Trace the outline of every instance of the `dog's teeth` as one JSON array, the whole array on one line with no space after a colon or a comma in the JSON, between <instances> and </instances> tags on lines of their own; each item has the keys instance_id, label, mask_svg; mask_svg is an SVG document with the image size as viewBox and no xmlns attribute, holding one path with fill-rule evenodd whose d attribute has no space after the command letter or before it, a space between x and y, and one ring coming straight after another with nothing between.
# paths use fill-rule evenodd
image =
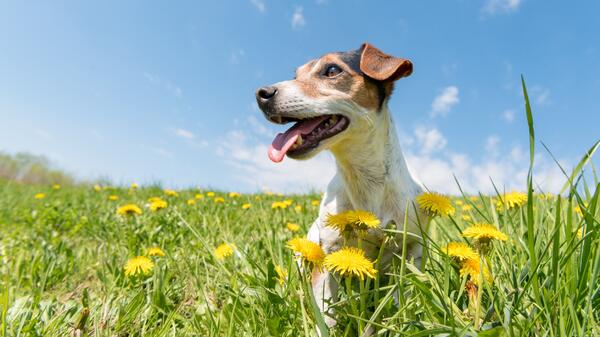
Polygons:
<instances>
[{"instance_id":1,"label":"dog's teeth","mask_svg":"<svg viewBox=\"0 0 600 337\"><path fill-rule=\"evenodd\" d=\"M275 116L274 118L277 123L282 123L282 117L280 116Z\"/></svg>"},{"instance_id":2,"label":"dog's teeth","mask_svg":"<svg viewBox=\"0 0 600 337\"><path fill-rule=\"evenodd\" d=\"M332 124L333 124L337 123L338 119L338 116L335 116L335 115L331 117L330 120Z\"/></svg>"},{"instance_id":3,"label":"dog's teeth","mask_svg":"<svg viewBox=\"0 0 600 337\"><path fill-rule=\"evenodd\" d=\"M298 146L302 145L303 141L301 134L297 139L294 145Z\"/></svg>"}]
</instances>

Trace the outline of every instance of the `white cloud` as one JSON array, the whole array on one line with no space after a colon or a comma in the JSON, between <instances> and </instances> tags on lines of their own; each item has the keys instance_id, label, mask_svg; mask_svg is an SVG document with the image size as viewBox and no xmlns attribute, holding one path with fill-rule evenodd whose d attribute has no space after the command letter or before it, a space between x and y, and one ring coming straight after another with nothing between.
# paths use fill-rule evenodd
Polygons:
<instances>
[{"instance_id":1,"label":"white cloud","mask_svg":"<svg viewBox=\"0 0 600 337\"><path fill-rule=\"evenodd\" d=\"M229 58L229 62L236 65L240 63L242 58L245 56L245 50L243 49L239 49L232 52L231 53Z\"/></svg>"},{"instance_id":2,"label":"white cloud","mask_svg":"<svg viewBox=\"0 0 600 337\"><path fill-rule=\"evenodd\" d=\"M530 94L530 98L532 98L534 103L538 105L546 105L550 103L550 90L541 86L537 85L535 85L529 90Z\"/></svg>"},{"instance_id":3,"label":"white cloud","mask_svg":"<svg viewBox=\"0 0 600 337\"><path fill-rule=\"evenodd\" d=\"M434 99L431 106L431 117L435 117L440 115L443 116L447 115L451 108L455 105L459 103L459 89L455 86L448 86L440 91L440 93Z\"/></svg>"},{"instance_id":4,"label":"white cloud","mask_svg":"<svg viewBox=\"0 0 600 337\"><path fill-rule=\"evenodd\" d=\"M250 0L251 4L255 6L259 12L264 13L266 10L266 5L264 1L262 0Z\"/></svg>"},{"instance_id":5,"label":"white cloud","mask_svg":"<svg viewBox=\"0 0 600 337\"><path fill-rule=\"evenodd\" d=\"M502 118L506 121L510 123L511 123L514 121L515 115L515 111L511 109L506 109L502 114Z\"/></svg>"},{"instance_id":6,"label":"white cloud","mask_svg":"<svg viewBox=\"0 0 600 337\"><path fill-rule=\"evenodd\" d=\"M482 9L483 12L489 14L504 14L516 11L522 3L522 0L487 0Z\"/></svg>"},{"instance_id":7,"label":"white cloud","mask_svg":"<svg viewBox=\"0 0 600 337\"><path fill-rule=\"evenodd\" d=\"M161 87L170 93L174 96L178 98L182 98L183 96L183 92L181 88L175 84L167 80L162 80L158 75L150 73L143 73L144 77L152 84Z\"/></svg>"},{"instance_id":8,"label":"white cloud","mask_svg":"<svg viewBox=\"0 0 600 337\"><path fill-rule=\"evenodd\" d=\"M292 28L295 30L299 29L305 26L307 24L306 23L303 12L303 7L299 6L300 7L296 7L292 16L291 23Z\"/></svg>"},{"instance_id":9,"label":"white cloud","mask_svg":"<svg viewBox=\"0 0 600 337\"><path fill-rule=\"evenodd\" d=\"M486 139L485 148L486 152L491 155L496 155L498 150L498 144L500 143L500 139L499 137L495 135L491 135Z\"/></svg>"},{"instance_id":10,"label":"white cloud","mask_svg":"<svg viewBox=\"0 0 600 337\"><path fill-rule=\"evenodd\" d=\"M175 135L177 135L177 136L188 140L192 140L196 138L195 134L194 133L190 131L185 129L178 128L174 130Z\"/></svg>"},{"instance_id":11,"label":"white cloud","mask_svg":"<svg viewBox=\"0 0 600 337\"><path fill-rule=\"evenodd\" d=\"M447 142L446 138L443 135L438 129L434 128L429 129L423 126L419 126L415 129L414 133L420 147L420 152L428 154L442 149L446 146Z\"/></svg>"}]
</instances>

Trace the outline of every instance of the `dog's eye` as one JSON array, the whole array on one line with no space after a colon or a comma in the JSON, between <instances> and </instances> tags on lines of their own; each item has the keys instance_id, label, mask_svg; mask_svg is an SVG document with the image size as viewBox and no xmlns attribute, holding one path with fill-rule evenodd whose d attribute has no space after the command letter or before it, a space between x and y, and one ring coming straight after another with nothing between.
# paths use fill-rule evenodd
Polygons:
<instances>
[{"instance_id":1,"label":"dog's eye","mask_svg":"<svg viewBox=\"0 0 600 337\"><path fill-rule=\"evenodd\" d=\"M342 71L342 70L339 66L335 65L329 65L326 69L324 73L324 76L329 77L334 77L341 73Z\"/></svg>"}]
</instances>

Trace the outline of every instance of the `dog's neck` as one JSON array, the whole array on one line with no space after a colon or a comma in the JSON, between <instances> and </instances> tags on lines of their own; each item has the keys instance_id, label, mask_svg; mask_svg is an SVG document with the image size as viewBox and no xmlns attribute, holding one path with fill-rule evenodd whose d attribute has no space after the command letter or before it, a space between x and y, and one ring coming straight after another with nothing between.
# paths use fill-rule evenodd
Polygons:
<instances>
[{"instance_id":1,"label":"dog's neck","mask_svg":"<svg viewBox=\"0 0 600 337\"><path fill-rule=\"evenodd\" d=\"M411 176L401 151L395 127L392 121L387 105L384 105L378 116L373 119L373 125L369 132L354 135L331 150L336 160L338 174L343 181L347 196L354 209L369 210L380 214L382 205L386 204L386 198L392 197L396 200L403 196L411 193L415 188L416 184Z\"/></svg>"}]
</instances>

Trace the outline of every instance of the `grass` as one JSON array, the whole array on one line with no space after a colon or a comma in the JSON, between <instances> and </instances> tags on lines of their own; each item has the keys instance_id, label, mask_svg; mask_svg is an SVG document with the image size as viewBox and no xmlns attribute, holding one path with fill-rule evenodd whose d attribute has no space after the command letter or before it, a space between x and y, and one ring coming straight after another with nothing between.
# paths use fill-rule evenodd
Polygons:
<instances>
[{"instance_id":1,"label":"grass","mask_svg":"<svg viewBox=\"0 0 600 337\"><path fill-rule=\"evenodd\" d=\"M159 186L135 189L110 187L97 190L89 186L71 186L58 189L44 185L27 185L4 181L0 185L0 336L311 336L323 321L308 290L309 275L299 270L285 242L293 237L303 236L317 215L319 195L282 196L265 194L237 195L220 192L211 197L207 191L185 190L169 197ZM531 176L522 189L527 190L528 201L519 207L497 209L497 203L503 195L456 196L451 199L457 212L451 216L434 218L424 244L426 260L420 269L398 255L388 271L362 284L340 280L340 300L333 304L339 324L328 333L332 336L356 336L356 330L372 327L383 336L600 336L600 213L598 180L589 183L581 178L582 165L571 178L579 187L567 186L567 193L560 195L534 194ZM460 277L457 264L443 253L440 248L452 241L474 243L460 233L473 222L486 222L494 225L510 238L505 242L494 242L490 253L482 259L489 267L494 281L473 290L467 277ZM149 247L160 247L167 255L153 258L154 267L149 275L126 277L123 267L130 258L146 254ZM132 202L142 207L143 215L118 216L117 207ZM169 202L167 208L153 212L144 205L155 195ZM222 243L234 244L234 254L218 260L213 251ZM292 233L287 227L288 222L298 224L301 230ZM389 231L390 238L397 234L401 241L408 233ZM276 271L276 265L288 275L283 281ZM45 193L44 199L34 199L36 193ZM535 141L530 117L532 147ZM119 200L108 200L111 195L118 196Z\"/></svg>"}]
</instances>

